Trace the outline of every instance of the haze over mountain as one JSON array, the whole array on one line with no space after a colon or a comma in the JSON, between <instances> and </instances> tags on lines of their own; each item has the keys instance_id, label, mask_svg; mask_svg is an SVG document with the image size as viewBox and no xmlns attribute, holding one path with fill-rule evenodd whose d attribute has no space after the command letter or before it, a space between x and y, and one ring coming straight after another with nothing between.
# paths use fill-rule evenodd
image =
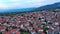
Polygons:
<instances>
[{"instance_id":1,"label":"haze over mountain","mask_svg":"<svg viewBox=\"0 0 60 34\"><path fill-rule=\"evenodd\" d=\"M36 7L32 8L28 8L20 9L14 9L4 10L0 10L2 12L21 12L32 11L43 10L53 9L56 8L60 8L60 2L52 4L39 7L34 8Z\"/></svg>"},{"instance_id":2,"label":"haze over mountain","mask_svg":"<svg viewBox=\"0 0 60 34\"><path fill-rule=\"evenodd\" d=\"M19 12L30 11L37 10L48 9L50 7L51 8L55 7L54 4L55 3L60 4L60 3L57 2L60 2L60 0L0 0L0 13L3 12ZM55 4L57 7L59 6ZM54 7L51 7L52 6Z\"/></svg>"},{"instance_id":3,"label":"haze over mountain","mask_svg":"<svg viewBox=\"0 0 60 34\"><path fill-rule=\"evenodd\" d=\"M60 0L0 0L0 9L17 9L26 8L39 7L46 5L51 4L58 2L60 2Z\"/></svg>"}]
</instances>

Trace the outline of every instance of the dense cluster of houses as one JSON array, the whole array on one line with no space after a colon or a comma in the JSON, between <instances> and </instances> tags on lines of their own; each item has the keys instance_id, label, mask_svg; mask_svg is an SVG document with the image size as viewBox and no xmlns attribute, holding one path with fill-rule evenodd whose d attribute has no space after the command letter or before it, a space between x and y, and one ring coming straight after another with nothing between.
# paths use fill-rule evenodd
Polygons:
<instances>
[{"instance_id":1,"label":"dense cluster of houses","mask_svg":"<svg viewBox=\"0 0 60 34\"><path fill-rule=\"evenodd\" d=\"M30 12L18 14L11 16L0 16L0 34L21 34L21 30L27 31L28 33L26 34L60 34L60 12L54 12L42 11L43 12L37 11L39 12ZM25 34L24 32L23 34Z\"/></svg>"}]
</instances>

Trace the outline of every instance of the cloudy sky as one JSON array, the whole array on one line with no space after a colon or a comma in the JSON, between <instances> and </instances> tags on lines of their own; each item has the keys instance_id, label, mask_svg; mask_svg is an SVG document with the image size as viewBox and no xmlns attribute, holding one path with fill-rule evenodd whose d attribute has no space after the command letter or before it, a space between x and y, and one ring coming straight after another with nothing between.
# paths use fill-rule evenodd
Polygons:
<instances>
[{"instance_id":1,"label":"cloudy sky","mask_svg":"<svg viewBox=\"0 0 60 34\"><path fill-rule=\"evenodd\" d=\"M0 9L6 9L19 8L27 8L34 7L38 7L46 5L51 4L58 2L60 2L60 0L0 0Z\"/></svg>"}]
</instances>

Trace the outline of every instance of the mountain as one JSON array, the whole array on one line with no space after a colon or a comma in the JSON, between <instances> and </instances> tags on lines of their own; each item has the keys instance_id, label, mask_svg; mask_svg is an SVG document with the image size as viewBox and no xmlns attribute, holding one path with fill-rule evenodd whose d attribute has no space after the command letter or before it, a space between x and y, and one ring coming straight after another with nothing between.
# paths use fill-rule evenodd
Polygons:
<instances>
[{"instance_id":1,"label":"mountain","mask_svg":"<svg viewBox=\"0 0 60 34\"><path fill-rule=\"evenodd\" d=\"M60 10L60 2L59 2L57 3L56 3L49 5L44 6L35 8L30 8L18 9L14 9L4 10L0 10L0 15L11 15L20 14L22 12L28 12L39 11L44 10L48 10L53 9L51 10L55 9L53 10L58 9Z\"/></svg>"},{"instance_id":2,"label":"mountain","mask_svg":"<svg viewBox=\"0 0 60 34\"><path fill-rule=\"evenodd\" d=\"M37 8L24 8L22 9L12 9L4 10L0 10L1 12L0 13L4 13L13 12L23 12L35 10Z\"/></svg>"},{"instance_id":3,"label":"mountain","mask_svg":"<svg viewBox=\"0 0 60 34\"><path fill-rule=\"evenodd\" d=\"M14 9L8 11L15 12L30 12L35 11L46 10L55 9L59 8L60 10L60 2L59 2L57 3L56 3L44 6L35 8L30 8L18 9Z\"/></svg>"},{"instance_id":4,"label":"mountain","mask_svg":"<svg viewBox=\"0 0 60 34\"><path fill-rule=\"evenodd\" d=\"M56 3L44 6L35 8L28 8L18 9L14 9L4 10L0 10L0 13L4 13L13 12L28 12L37 11L44 10L55 9L59 8L60 10L60 2L59 2L57 3Z\"/></svg>"},{"instance_id":5,"label":"mountain","mask_svg":"<svg viewBox=\"0 0 60 34\"><path fill-rule=\"evenodd\" d=\"M56 3L49 5L44 6L36 8L36 10L44 10L55 9L60 9L60 2Z\"/></svg>"}]
</instances>

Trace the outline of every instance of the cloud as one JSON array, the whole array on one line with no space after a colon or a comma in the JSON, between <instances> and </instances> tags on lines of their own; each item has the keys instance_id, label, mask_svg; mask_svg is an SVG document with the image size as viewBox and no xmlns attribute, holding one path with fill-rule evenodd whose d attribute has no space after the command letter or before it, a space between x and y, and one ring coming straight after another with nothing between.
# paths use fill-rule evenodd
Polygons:
<instances>
[{"instance_id":1,"label":"cloud","mask_svg":"<svg viewBox=\"0 0 60 34\"><path fill-rule=\"evenodd\" d=\"M42 6L55 3L58 2L60 2L60 0L0 0L0 9L5 9L18 8L24 8L37 7Z\"/></svg>"}]
</instances>

